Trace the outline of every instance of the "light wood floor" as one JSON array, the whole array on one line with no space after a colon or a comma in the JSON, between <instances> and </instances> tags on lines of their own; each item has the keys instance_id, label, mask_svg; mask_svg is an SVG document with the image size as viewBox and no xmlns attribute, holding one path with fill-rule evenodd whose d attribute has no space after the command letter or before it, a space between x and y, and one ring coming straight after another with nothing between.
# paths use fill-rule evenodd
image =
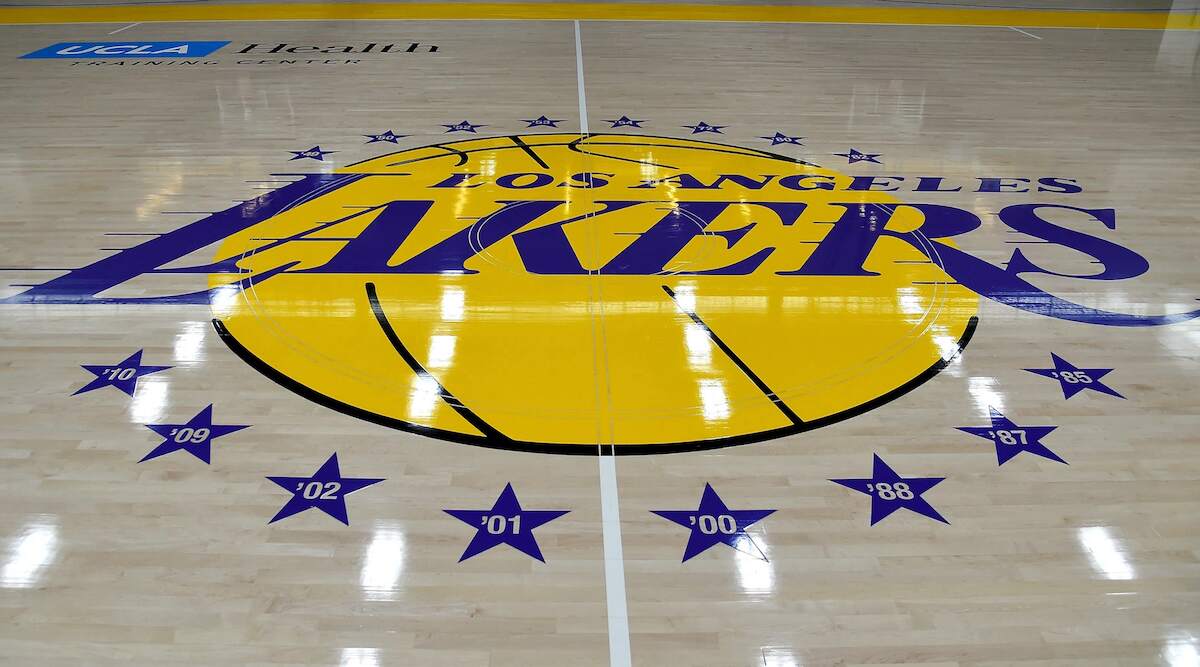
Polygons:
<instances>
[{"instance_id":1,"label":"light wood floor","mask_svg":"<svg viewBox=\"0 0 1200 667\"><path fill-rule=\"evenodd\" d=\"M712 451L615 457L615 477L596 458L478 448L387 428L305 400L248 366L215 334L209 305L0 304L0 661L10 665L677 666L1200 666L1200 320L1150 327L1113 327L1053 319L982 298L977 329L966 351L933 379L885 405L824 428ZM1117 227L1069 225L1135 251L1150 262L1145 275L1111 282L1040 275L1039 288L1090 306L1141 316L1194 310L1200 297L1196 216L1200 213L1200 31L609 20L578 24L588 129L597 132L622 115L645 120L644 134L685 139L699 120L727 127L695 138L787 154L850 174L908 177L897 199L955 206L984 217L983 227L957 239L962 250L999 265L1018 247L994 214L1007 205L1038 202L1038 193L972 193L983 177L1076 179L1085 192L1046 201L1117 212ZM262 193L272 173L329 171L385 153L445 141L443 123L486 123L479 137L531 133L520 118L562 118L561 133L581 130L576 34L572 21L270 21L0 25L0 298L147 240L170 231L201 216ZM570 509L535 532L546 564L504 545L458 563L474 531L442 510L490 508L508 482L526 509ZM18 57L61 41L231 40L201 65L107 65ZM766 560L721 544L681 564L689 532L650 511L695 509L707 482L732 509L776 509L747 530ZM343 476L387 480L346 496L349 527L314 509L268 525L290 496L266 476L308 476L336 451ZM949 524L904 509L870 526L870 497L828 480L869 477L875 454L905 477L946 477L924 496ZM244 58L236 48L280 44L418 43L439 49L345 63L277 64L278 55ZM252 426L213 441L211 466L181 451L138 463L161 439L143 425L185 422L209 403L218 423ZM1020 424L1059 426L1045 443L1069 465L1025 453L998 467L992 443L955 429L987 425L991 406ZM1052 351L1082 367L1115 369L1103 379L1126 400L1088 391L1064 401L1057 381L1021 370L1050 367ZM141 348L144 364L174 367L140 379L133 398L111 387L72 396L94 376L79 366L114 364ZM1067 275L1089 272L1088 258L1063 247L1021 245L1030 259ZM128 295L206 290L205 275L168 274L123 288ZM962 192L912 192L918 176L943 177ZM316 145L335 151L326 162L287 159ZM881 166L834 156L851 148L880 155ZM775 146L760 138L778 132L804 137L802 146ZM397 144L365 144L363 134L408 134ZM619 496L619 521L604 522L605 504Z\"/></svg>"}]
</instances>

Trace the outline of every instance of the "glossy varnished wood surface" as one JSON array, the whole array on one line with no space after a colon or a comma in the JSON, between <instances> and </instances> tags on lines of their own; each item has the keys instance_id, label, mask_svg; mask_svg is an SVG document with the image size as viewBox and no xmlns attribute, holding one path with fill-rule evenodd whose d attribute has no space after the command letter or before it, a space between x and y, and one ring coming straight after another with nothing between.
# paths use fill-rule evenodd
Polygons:
<instances>
[{"instance_id":1,"label":"glossy varnished wood surface","mask_svg":"<svg viewBox=\"0 0 1200 667\"><path fill-rule=\"evenodd\" d=\"M0 662L16 665L610 665L599 481L596 460L472 448L393 431L325 409L284 390L240 361L215 337L207 306L0 305L0 489ZM853 420L779 440L706 452L617 459L631 653L635 665L804 667L860 664L1192 667L1200 663L1198 370L1196 321L1157 328L1114 328L1058 321L982 300L978 331L963 357L918 390ZM850 146L882 155L883 165L840 166L852 174L943 176L967 184L982 176L1078 178L1086 192L1053 201L1117 209L1119 225L1105 237L1146 255L1152 269L1139 279L1112 283L1045 277L1038 285L1076 301L1126 312L1177 312L1195 307L1200 125L1200 32L1112 31L923 26L775 25L612 21L580 26L589 119L645 117L647 133L683 137L699 119L728 126L721 142L758 148L776 130L807 138L788 154L827 165ZM187 70L90 66L15 58L60 40L105 40L122 25L1 26L0 267L78 267L137 240L107 232L163 233L193 219L164 211L215 211L255 193L253 180L297 167L287 152L321 144L339 166L378 154L360 136L393 128L410 147L443 140L441 124L467 119L508 135L542 113L578 129L574 32L569 22L178 23L127 28L122 39L230 39L236 43L420 41L440 51L348 66L217 65ZM441 509L489 506L510 482L526 507L573 510L537 532L547 565L504 547L456 564L471 532ZM707 482L733 507L778 509L750 531L769 562L719 546L681 565L686 533L649 510L693 507ZM344 475L388 479L348 498L349 528L313 510L267 526L288 495L263 477L309 474L336 450ZM905 475L948 478L926 496L950 525L903 511L869 527L868 498L827 480L868 475L874 453ZM254 426L216 441L211 467L183 454L137 463L159 440L141 424L185 420L211 402L219 422ZM1024 423L1059 425L1050 442L1070 466L1024 454L998 468L992 446L953 427L986 424L989 405ZM1056 383L1020 370L1046 366L1052 350L1081 365L1116 369L1106 380L1129 400L1086 393L1064 402ZM176 366L141 381L135 399L109 389L71 397L90 377L78 365L115 362L141 347L147 363ZM969 193L901 193L902 199L960 206L985 216L1030 195ZM998 263L1011 253L1010 237L994 222L960 239L962 248ZM1082 272L1087 261L1065 250L1026 245L1030 257ZM3 283L40 283L55 272L3 269ZM205 287L186 274L155 284L183 291Z\"/></svg>"}]
</instances>

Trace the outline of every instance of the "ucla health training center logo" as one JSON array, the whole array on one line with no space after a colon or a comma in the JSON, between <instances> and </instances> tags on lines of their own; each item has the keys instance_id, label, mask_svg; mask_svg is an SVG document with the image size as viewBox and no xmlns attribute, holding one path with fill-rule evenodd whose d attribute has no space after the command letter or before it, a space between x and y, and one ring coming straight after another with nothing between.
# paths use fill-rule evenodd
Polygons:
<instances>
[{"instance_id":1,"label":"ucla health training center logo","mask_svg":"<svg viewBox=\"0 0 1200 667\"><path fill-rule=\"evenodd\" d=\"M598 438L624 453L674 451L757 441L826 425L880 405L931 378L966 345L974 330L981 296L1041 316L1107 326L1153 326L1191 319L1200 311L1166 315L1116 313L1069 300L1036 286L1039 275L1101 282L1135 278L1150 268L1141 254L1104 238L1118 224L1115 210L1076 202L1084 185L1062 177L948 179L941 177L853 176L775 153L696 140L622 134L548 134L468 138L390 153L328 173L296 174L280 188L28 289L8 302L94 304L205 303L226 343L250 365L302 396L363 419L452 441L536 451L594 453ZM920 201L933 193L967 191L977 194L1027 192L1036 202L1006 205L994 214L999 223L1042 249L1032 259L1017 249L999 265L960 249L955 240L984 224L975 211ZM176 281L190 274L207 275L208 288L180 293L154 292L154 279ZM1052 265L1054 247L1087 260L1085 272L1067 273ZM878 156L851 149L847 160L879 164Z\"/></svg>"},{"instance_id":2,"label":"ucla health training center logo","mask_svg":"<svg viewBox=\"0 0 1200 667\"><path fill-rule=\"evenodd\" d=\"M71 65L168 66L218 65L221 61L207 57L230 45L232 41L107 41L103 42L61 42L27 53L19 58L29 60L52 59L75 61ZM350 44L299 44L285 43L248 43L232 47L229 52L235 65L303 65L308 64L353 65L375 60L379 61L405 54L438 53L438 46L418 42L402 43L369 42Z\"/></svg>"},{"instance_id":3,"label":"ucla health training center logo","mask_svg":"<svg viewBox=\"0 0 1200 667\"><path fill-rule=\"evenodd\" d=\"M204 57L231 43L227 41L154 41L152 42L67 42L55 44L24 55L23 59L69 59L92 58L184 58Z\"/></svg>"}]
</instances>

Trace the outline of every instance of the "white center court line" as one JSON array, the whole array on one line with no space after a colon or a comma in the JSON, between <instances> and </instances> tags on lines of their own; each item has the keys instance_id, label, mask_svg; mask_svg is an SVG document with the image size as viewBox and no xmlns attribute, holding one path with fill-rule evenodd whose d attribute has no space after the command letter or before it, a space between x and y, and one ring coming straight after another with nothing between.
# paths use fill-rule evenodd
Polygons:
<instances>
[{"instance_id":1,"label":"white center court line","mask_svg":"<svg viewBox=\"0 0 1200 667\"><path fill-rule=\"evenodd\" d=\"M619 512L618 490L614 452L604 453L602 443L598 443L603 544L610 661L611 667L631 667L631 655L623 554ZM589 134L580 31L580 25L577 19L574 26L578 97L581 135L585 136Z\"/></svg>"},{"instance_id":2,"label":"white center court line","mask_svg":"<svg viewBox=\"0 0 1200 667\"><path fill-rule=\"evenodd\" d=\"M1008 28L1022 34L1035 39L1042 40L1043 38L1041 37L1020 29L1012 26L1008 26Z\"/></svg>"},{"instance_id":3,"label":"white center court line","mask_svg":"<svg viewBox=\"0 0 1200 667\"><path fill-rule=\"evenodd\" d=\"M122 27L107 34L111 35L116 34L125 30L141 25L141 21L137 23L135 23Z\"/></svg>"}]
</instances>

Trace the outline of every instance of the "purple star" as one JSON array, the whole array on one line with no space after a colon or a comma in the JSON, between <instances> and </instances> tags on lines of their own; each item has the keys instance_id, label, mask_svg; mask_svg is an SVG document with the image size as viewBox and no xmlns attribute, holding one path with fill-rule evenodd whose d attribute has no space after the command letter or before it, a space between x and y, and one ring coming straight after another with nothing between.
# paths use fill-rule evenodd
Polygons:
<instances>
[{"instance_id":1,"label":"purple star","mask_svg":"<svg viewBox=\"0 0 1200 667\"><path fill-rule=\"evenodd\" d=\"M483 124L473 124L465 120L459 123L453 124L444 124L441 126L448 128L444 133L459 132L465 132L476 133L477 128L488 126Z\"/></svg>"},{"instance_id":2,"label":"purple star","mask_svg":"<svg viewBox=\"0 0 1200 667\"><path fill-rule=\"evenodd\" d=\"M81 367L95 375L95 379L76 391L72 395L89 392L107 386L113 386L130 396L134 395L138 379L143 376L172 368L171 366L157 366L141 365L143 350L139 350L126 359L114 365L82 365Z\"/></svg>"},{"instance_id":3,"label":"purple star","mask_svg":"<svg viewBox=\"0 0 1200 667\"><path fill-rule=\"evenodd\" d=\"M896 511L903 508L948 524L950 523L920 496L925 492L945 479L936 477L920 478L902 478L877 455L873 455L873 472L871 478L830 479L830 481L871 496L871 525L874 525Z\"/></svg>"},{"instance_id":4,"label":"purple star","mask_svg":"<svg viewBox=\"0 0 1200 667\"><path fill-rule=\"evenodd\" d=\"M645 120L637 120L631 119L627 116L622 115L619 119L601 119L605 122L611 123L611 128L626 127L631 127L640 128L642 127L641 123L646 122Z\"/></svg>"},{"instance_id":5,"label":"purple star","mask_svg":"<svg viewBox=\"0 0 1200 667\"><path fill-rule=\"evenodd\" d=\"M1115 369L1109 368L1078 368L1052 352L1051 355L1054 367L1047 369L1023 369L1029 372L1058 380L1066 400L1087 389L1124 399L1126 398L1100 381L1103 377Z\"/></svg>"},{"instance_id":6,"label":"purple star","mask_svg":"<svg viewBox=\"0 0 1200 667\"><path fill-rule=\"evenodd\" d=\"M210 464L211 440L249 427L249 425L223 425L213 424L212 417L213 404L210 404L184 424L156 424L145 426L166 439L138 462L143 462L179 450L186 451L207 464Z\"/></svg>"},{"instance_id":7,"label":"purple star","mask_svg":"<svg viewBox=\"0 0 1200 667\"><path fill-rule=\"evenodd\" d=\"M1056 426L1020 426L1011 421L996 409L990 408L991 427L955 427L959 430L994 442L999 466L1002 465L1020 453L1027 452L1065 464L1066 462L1039 441L1058 427Z\"/></svg>"},{"instance_id":8,"label":"purple star","mask_svg":"<svg viewBox=\"0 0 1200 667\"><path fill-rule=\"evenodd\" d=\"M728 126L720 126L712 125L704 121L700 121L697 125L686 125L681 127L683 127L692 129L692 134L709 132L710 133L722 133L721 130Z\"/></svg>"},{"instance_id":9,"label":"purple star","mask_svg":"<svg viewBox=\"0 0 1200 667\"><path fill-rule=\"evenodd\" d=\"M786 135L780 132L776 132L773 136L761 136L758 138L770 140L772 146L783 144L803 145L800 140L804 137Z\"/></svg>"},{"instance_id":10,"label":"purple star","mask_svg":"<svg viewBox=\"0 0 1200 667\"><path fill-rule=\"evenodd\" d=\"M293 154L294 157L290 158L289 161L308 158L320 161L325 161L323 156L337 152L338 151L324 151L319 146L315 146L307 150L301 151L287 151Z\"/></svg>"},{"instance_id":11,"label":"purple star","mask_svg":"<svg viewBox=\"0 0 1200 667\"><path fill-rule=\"evenodd\" d=\"M311 476L307 477L266 477L280 487L292 492L293 496L269 522L270 524L311 508L316 508L343 523L349 525L344 496L384 480L383 478L345 478L341 476L336 452Z\"/></svg>"},{"instance_id":12,"label":"purple star","mask_svg":"<svg viewBox=\"0 0 1200 667\"><path fill-rule=\"evenodd\" d=\"M397 144L399 139L407 136L394 133L391 129L380 134L370 135L361 135L368 139L367 144L379 142L387 142Z\"/></svg>"},{"instance_id":13,"label":"purple star","mask_svg":"<svg viewBox=\"0 0 1200 667\"><path fill-rule=\"evenodd\" d=\"M730 510L710 484L706 483L698 508L694 510L651 510L656 514L690 530L690 536L681 561L685 562L715 545L723 543L738 551L766 560L758 546L746 532L746 528L775 512L775 509L747 510Z\"/></svg>"},{"instance_id":14,"label":"purple star","mask_svg":"<svg viewBox=\"0 0 1200 667\"><path fill-rule=\"evenodd\" d=\"M566 514L569 510L526 510L522 508L510 482L500 494L490 510L467 510L445 509L443 511L476 529L476 533L460 557L459 563L501 544L506 544L544 563L544 558L533 534L534 529Z\"/></svg>"},{"instance_id":15,"label":"purple star","mask_svg":"<svg viewBox=\"0 0 1200 667\"><path fill-rule=\"evenodd\" d=\"M564 122L560 119L550 119L543 115L535 119L521 119L522 121L528 123L527 128L537 127L541 126L557 128L557 123Z\"/></svg>"},{"instance_id":16,"label":"purple star","mask_svg":"<svg viewBox=\"0 0 1200 667\"><path fill-rule=\"evenodd\" d=\"M848 158L848 164L853 164L857 162L864 161L878 164L882 163L876 159L882 155L880 154L870 154L864 153L851 147L847 153L835 153L834 155Z\"/></svg>"}]
</instances>

